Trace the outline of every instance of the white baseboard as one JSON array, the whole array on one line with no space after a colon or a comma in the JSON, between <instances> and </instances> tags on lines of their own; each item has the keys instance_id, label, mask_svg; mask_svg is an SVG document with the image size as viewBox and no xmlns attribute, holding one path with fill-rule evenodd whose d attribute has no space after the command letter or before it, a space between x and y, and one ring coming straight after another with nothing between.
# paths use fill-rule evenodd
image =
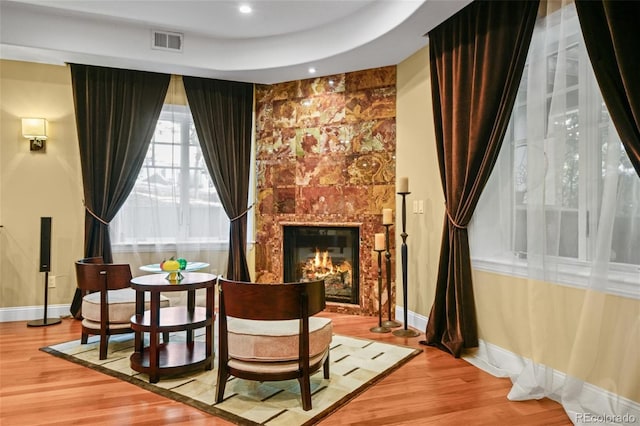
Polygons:
<instances>
[{"instance_id":1,"label":"white baseboard","mask_svg":"<svg viewBox=\"0 0 640 426\"><path fill-rule=\"evenodd\" d=\"M28 321L40 319L44 317L44 306L26 306L24 307L20 307L0 308L0 322L24 321ZM47 318L66 317L70 316L70 305L60 304L62 305L49 305L47 311Z\"/></svg>"},{"instance_id":2,"label":"white baseboard","mask_svg":"<svg viewBox=\"0 0 640 426\"><path fill-rule=\"evenodd\" d=\"M418 314L409 310L407 313L407 326L414 328L424 334L428 320L428 317ZM397 321L404 322L404 308L400 306L396 306L395 313L395 318Z\"/></svg>"}]
</instances>

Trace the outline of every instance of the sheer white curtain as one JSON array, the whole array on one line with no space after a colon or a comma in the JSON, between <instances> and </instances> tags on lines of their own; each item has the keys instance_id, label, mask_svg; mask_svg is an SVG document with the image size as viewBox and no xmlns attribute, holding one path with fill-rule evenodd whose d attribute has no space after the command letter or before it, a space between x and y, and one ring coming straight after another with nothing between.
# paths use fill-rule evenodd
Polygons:
<instances>
[{"instance_id":1,"label":"sheer white curtain","mask_svg":"<svg viewBox=\"0 0 640 426\"><path fill-rule=\"evenodd\" d=\"M595 419L618 423L626 413L640 422L638 392L628 388L631 379L640 384L639 350L640 340L640 312L637 308L640 295L640 180L628 159L606 110L588 59L573 2L544 1L546 11L536 24L525 71L508 132L495 168L480 201L470 227L470 245L474 268L526 278L529 288L525 304L532 329L521 332L529 337L534 357L520 359L508 368L500 364L489 346L483 356L494 371L510 376L514 384L509 396L512 400L535 399L547 396L560 401L574 422L585 423ZM544 300L540 282L581 288L566 305L574 307L566 311L566 332L560 349L547 336L554 333L540 318L563 309L565 304L562 300ZM611 314L613 303L626 304L626 298L632 307L615 318ZM612 359L627 359L617 369ZM611 353L627 354L612 358ZM609 377L602 377L602 371L608 371Z\"/></svg>"},{"instance_id":2,"label":"sheer white curtain","mask_svg":"<svg viewBox=\"0 0 640 426\"><path fill-rule=\"evenodd\" d=\"M205 165L182 83L182 78L173 75L166 100L144 163L133 191L111 224L111 232L114 260L131 264L133 275L140 275L139 266L158 263L171 257L209 263L210 267L201 271L222 274L227 268L229 221L223 209Z\"/></svg>"}]
</instances>

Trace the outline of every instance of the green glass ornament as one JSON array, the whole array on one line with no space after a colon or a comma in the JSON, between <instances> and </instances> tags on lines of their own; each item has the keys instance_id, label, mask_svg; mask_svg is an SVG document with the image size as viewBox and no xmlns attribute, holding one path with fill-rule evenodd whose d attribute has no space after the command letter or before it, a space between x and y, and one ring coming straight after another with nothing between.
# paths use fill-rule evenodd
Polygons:
<instances>
[{"instance_id":1,"label":"green glass ornament","mask_svg":"<svg viewBox=\"0 0 640 426\"><path fill-rule=\"evenodd\" d=\"M176 259L179 263L180 270L185 270L187 265L187 260L183 258Z\"/></svg>"}]
</instances>

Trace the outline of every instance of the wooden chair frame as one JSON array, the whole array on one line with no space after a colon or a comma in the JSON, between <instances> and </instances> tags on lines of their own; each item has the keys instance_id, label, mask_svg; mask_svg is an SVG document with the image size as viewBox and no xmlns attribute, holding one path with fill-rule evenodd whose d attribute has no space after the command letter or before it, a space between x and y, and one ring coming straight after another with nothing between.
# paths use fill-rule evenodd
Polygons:
<instances>
[{"instance_id":1,"label":"wooden chair frame","mask_svg":"<svg viewBox=\"0 0 640 426\"><path fill-rule=\"evenodd\" d=\"M129 333L134 331L129 327L111 328L109 317L109 302L108 291L122 289L130 287L132 276L129 264L104 264L102 256L77 260L75 263L77 286L81 290L83 298L87 293L100 292L100 328L86 327L83 321L81 339L81 344L86 344L90 335L100 335L99 359L103 360L107 358L108 341L110 335ZM168 341L168 332L163 334L165 343ZM132 316L135 312L135 304L132 304Z\"/></svg>"},{"instance_id":2,"label":"wooden chair frame","mask_svg":"<svg viewBox=\"0 0 640 426\"><path fill-rule=\"evenodd\" d=\"M310 375L323 367L324 379L329 379L329 350L327 349L322 357L314 363L310 363L309 350L309 317L325 309L325 288L324 281L272 284L262 284L234 281L218 278L219 294L218 373L216 399L218 403L223 400L226 382L230 376L256 381L275 381L297 379L300 385L303 409L308 410L312 409L310 386ZM227 316L242 319L268 321L299 320L299 346L298 367L296 371L273 373L260 373L242 370L229 366Z\"/></svg>"}]
</instances>

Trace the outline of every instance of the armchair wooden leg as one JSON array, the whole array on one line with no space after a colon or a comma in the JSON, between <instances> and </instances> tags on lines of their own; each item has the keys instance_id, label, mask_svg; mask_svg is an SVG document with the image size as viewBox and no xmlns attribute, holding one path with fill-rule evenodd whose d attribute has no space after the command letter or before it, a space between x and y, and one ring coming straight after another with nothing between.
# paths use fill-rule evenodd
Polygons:
<instances>
[{"instance_id":1,"label":"armchair wooden leg","mask_svg":"<svg viewBox=\"0 0 640 426\"><path fill-rule=\"evenodd\" d=\"M163 332L163 343L165 343L165 344L169 342L169 332Z\"/></svg>"},{"instance_id":2,"label":"armchair wooden leg","mask_svg":"<svg viewBox=\"0 0 640 426\"><path fill-rule=\"evenodd\" d=\"M82 333L81 336L81 344L87 344L88 340L88 333Z\"/></svg>"},{"instance_id":3,"label":"armchair wooden leg","mask_svg":"<svg viewBox=\"0 0 640 426\"><path fill-rule=\"evenodd\" d=\"M109 336L107 335L105 336L101 336L100 340L99 355L99 360L103 360L107 358L107 353Z\"/></svg>"},{"instance_id":4,"label":"armchair wooden leg","mask_svg":"<svg viewBox=\"0 0 640 426\"><path fill-rule=\"evenodd\" d=\"M323 367L323 373L324 379L329 379L330 377L330 358L329 354L328 354L324 362Z\"/></svg>"},{"instance_id":5,"label":"armchair wooden leg","mask_svg":"<svg viewBox=\"0 0 640 426\"><path fill-rule=\"evenodd\" d=\"M219 365L216 393L216 403L219 403L223 401L226 384L228 379L229 375L226 369Z\"/></svg>"},{"instance_id":6,"label":"armchair wooden leg","mask_svg":"<svg viewBox=\"0 0 640 426\"><path fill-rule=\"evenodd\" d=\"M312 405L311 399L310 384L310 379L308 375L304 375L298 379L300 386L302 402L303 410L307 411L312 409Z\"/></svg>"}]
</instances>

